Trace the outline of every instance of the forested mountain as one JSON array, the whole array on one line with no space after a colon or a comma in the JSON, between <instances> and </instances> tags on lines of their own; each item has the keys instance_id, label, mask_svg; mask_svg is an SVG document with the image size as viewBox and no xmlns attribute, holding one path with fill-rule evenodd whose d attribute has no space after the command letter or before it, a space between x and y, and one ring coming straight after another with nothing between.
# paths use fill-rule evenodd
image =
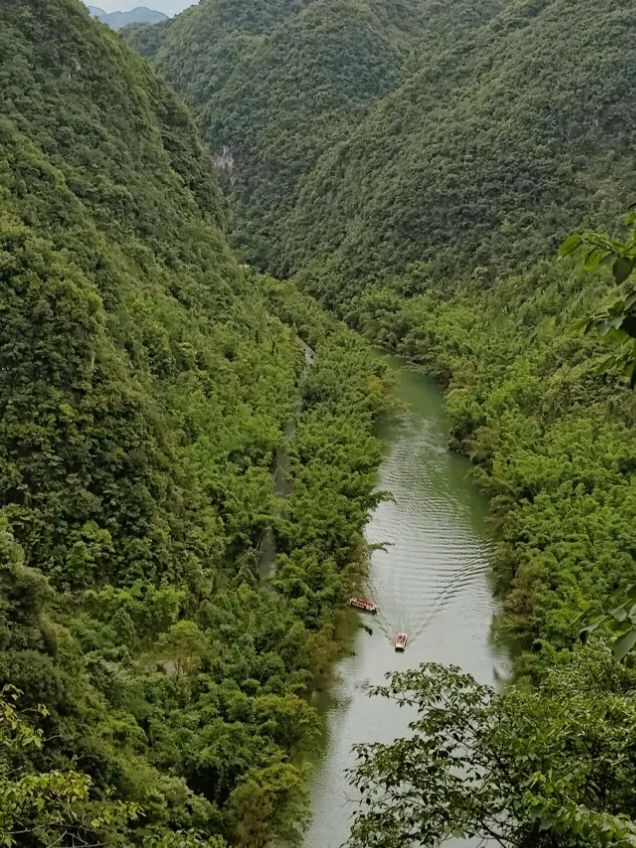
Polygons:
<instances>
[{"instance_id":1,"label":"forested mountain","mask_svg":"<svg viewBox=\"0 0 636 848\"><path fill-rule=\"evenodd\" d=\"M535 513L554 484L562 510L563 481L577 489L565 466L552 482L536 469L511 469L516 451L527 449L529 421L536 422L534 456L553 449L548 434L590 445L583 463L592 463L601 428L614 448L628 455L615 467L615 513L625 517L617 536L584 557L625 561L601 589L600 574L609 575L601 561L589 593L596 598L614 590L631 568L633 542L629 534L634 446L629 396L612 375L602 379L594 371L607 355L599 339L571 337L562 327L602 303L610 280L601 274L591 288L588 275L548 261L567 232L595 221L612 226L636 195L633 161L636 108L630 93L636 83L636 56L628 35L636 23L636 6L612 0L599 11L591 1L505 0L498 2L336 3L317 0L301 9L273 6L247 17L241 8L234 17L223 4L211 0L163 28L161 47L149 52L160 69L186 95L209 142L230 171L238 237L252 259L281 271L296 272L298 280L370 336L432 369L453 388L449 401L456 420L455 441L483 467L511 547L502 544L502 573L520 587L509 595L507 626L529 643L546 630L537 620L538 586L547 581L545 546L558 545L560 523L553 523L554 542L542 541L541 566L528 566L532 580L516 573L529 556L518 540L535 533L517 528L523 514L511 505L530 499L525 512ZM570 633L567 622L550 620L549 638ZM609 473L601 456L592 476ZM589 599L584 593L571 603L585 607Z\"/></svg>"},{"instance_id":2,"label":"forested mountain","mask_svg":"<svg viewBox=\"0 0 636 848\"><path fill-rule=\"evenodd\" d=\"M207 2L161 27L161 37L140 27L126 34L136 47L151 57L166 78L188 99L203 134L223 167L234 210L234 241L244 249L250 261L281 274L289 270L289 228L299 226L294 217L301 191L322 155L350 136L376 102L398 87L411 72L410 58L416 45L433 62L468 29L490 18L503 5L501 0L488 0L477 7L470 1L452 5L411 0L388 3L383 0L323 0L302 3L277 0L267 4ZM324 193L321 201L328 204L332 190Z\"/></svg>"},{"instance_id":3,"label":"forested mountain","mask_svg":"<svg viewBox=\"0 0 636 848\"><path fill-rule=\"evenodd\" d=\"M633 392L618 365L621 350L612 303L633 301L632 261L617 283L594 250L584 271L574 260L556 261L557 248L567 233L592 226L613 230L621 242L621 217L636 198L634 155L636 60L633 38L636 6L624 0L504 0L500 2L338 3L318 0L273 16L253 34L246 31L244 10L237 11L235 32L225 5L210 1L162 28L160 37L138 28L129 36L185 96L225 172L234 209L233 237L253 262L294 278L369 337L438 376L447 388L454 447L468 454L490 499L497 540L493 562L505 609L496 627L516 644L515 671L522 682L499 702L493 693L483 693L484 711L472 697L469 683L440 669L396 679L393 690L423 701L422 733L386 752L382 745L361 752L358 785L367 796L351 843L366 848L398 844L438 845L452 835L493 837L474 789L492 766L494 821L509 833L499 844L579 848L592 844L633 844L636 797L622 791L633 771L633 669L618 667L605 648L576 652L579 629L622 601L616 617L636 616L625 590L636 582L636 415ZM459 795L448 741L467 739L476 758ZM576 323L598 312L609 339L575 331ZM429 768L430 733L439 733L441 769ZM527 724L512 722L520 706L537 718ZM618 733L601 739L593 729L606 723ZM562 714L551 708L558 689Z\"/></svg>"},{"instance_id":4,"label":"forested mountain","mask_svg":"<svg viewBox=\"0 0 636 848\"><path fill-rule=\"evenodd\" d=\"M561 848L635 843L633 670L616 664L607 648L576 652L577 634L636 582L636 415L632 393L612 354L613 315L606 313L610 341L571 328L618 297L613 276L593 252L586 269L553 257L565 233L593 224L611 228L634 199L634 4L625 0L398 0L207 0L171 21L127 28L125 35L187 99L208 150L178 96L123 39L92 20L79 0L0 0L0 588L0 823L4 844L252 848L298 843L306 813L303 753L314 743L319 723L308 698L337 653L338 608L363 571L362 530L377 497L372 488L381 453L372 426L387 402L384 369L363 341L290 285L261 277L234 258L223 231L262 269L292 276L372 340L424 367L447 386L453 446L467 454L490 497L496 540L493 559L505 609L496 626L515 643L517 678L501 703L489 692L466 704L472 685L440 671L431 697L445 764L456 717L471 724L477 703L495 779L494 817L515 832L503 845ZM430 844L483 831L455 818L458 774L454 770L421 817ZM364 848L409 843L371 806L353 838ZM290 469L286 498L272 484L282 455ZM484 810L469 785L463 814L479 818ZM439 693L450 689L461 709L439 711ZM630 263L620 293L630 290Z\"/></svg>"},{"instance_id":5,"label":"forested mountain","mask_svg":"<svg viewBox=\"0 0 636 848\"><path fill-rule=\"evenodd\" d=\"M636 81L636 59L628 37L636 22L636 7L617 0L604 3L601 15L595 3L564 0L507 2L499 14L484 26L457 40L443 56L429 63L425 59L401 89L381 103L360 128L336 150L328 151L305 184L296 211L297 227L291 226L289 251L295 267L308 264L317 256L331 255L336 278L361 279L415 260L430 262L429 273L445 279L485 267L487 277L531 263L540 256L553 253L566 233L586 222L611 222L628 207L636 190L633 167L633 141L636 124L636 106L627 93ZM358 286L345 289L352 295Z\"/></svg>"},{"instance_id":6,"label":"forested mountain","mask_svg":"<svg viewBox=\"0 0 636 848\"><path fill-rule=\"evenodd\" d=\"M124 12L120 11L109 13L98 7L92 6L88 6L91 15L105 23L113 29L118 30L128 25L137 23L148 24L156 24L160 22L168 20L168 16L161 12L145 7L137 7L129 11Z\"/></svg>"},{"instance_id":7,"label":"forested mountain","mask_svg":"<svg viewBox=\"0 0 636 848\"><path fill-rule=\"evenodd\" d=\"M314 738L318 720L305 699L333 651L334 614L354 578L380 450L370 432L384 392L382 368L359 341L300 296L250 275L232 256L221 230L225 209L212 164L178 98L120 38L92 20L79 0L0 0L0 278L0 587L0 827L4 845L221 846L261 847L272 833L291 838L304 820L304 788L299 750ZM291 492L284 502L273 493L273 468L291 421L297 430L290 452ZM259 586L261 541L268 533L278 546L277 572L266 586ZM316 350L315 366L309 371L295 323Z\"/></svg>"},{"instance_id":8,"label":"forested mountain","mask_svg":"<svg viewBox=\"0 0 636 848\"><path fill-rule=\"evenodd\" d=\"M236 238L253 260L284 273L316 265L322 278L316 290L334 289L339 297L354 295L363 280L414 260L431 262L431 272L457 276L481 267L499 269L527 262L554 249L562 235L585 220L610 219L627 206L635 187L630 151L636 117L631 91L635 82L634 49L629 38L636 9L620 0L604 3L601 14L592 0L497 0L476 4L472 0L356 3L315 1L276 20L270 14L265 28L252 16L254 34L245 34L243 11L228 23L224 4L210 0L165 26L155 63L191 104L204 135L229 168L236 204Z\"/></svg>"}]
</instances>

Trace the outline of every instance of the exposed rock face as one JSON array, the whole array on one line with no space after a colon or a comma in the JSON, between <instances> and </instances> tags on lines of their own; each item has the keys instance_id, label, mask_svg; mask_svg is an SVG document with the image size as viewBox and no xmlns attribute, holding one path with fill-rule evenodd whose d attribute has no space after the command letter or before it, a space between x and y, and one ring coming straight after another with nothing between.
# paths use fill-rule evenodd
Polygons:
<instances>
[{"instance_id":1,"label":"exposed rock face","mask_svg":"<svg viewBox=\"0 0 636 848\"><path fill-rule=\"evenodd\" d=\"M230 179L230 182L233 183L235 178L234 172L235 166L233 155L231 150L227 145L223 145L221 152L215 155L214 160L217 167L228 174Z\"/></svg>"}]
</instances>

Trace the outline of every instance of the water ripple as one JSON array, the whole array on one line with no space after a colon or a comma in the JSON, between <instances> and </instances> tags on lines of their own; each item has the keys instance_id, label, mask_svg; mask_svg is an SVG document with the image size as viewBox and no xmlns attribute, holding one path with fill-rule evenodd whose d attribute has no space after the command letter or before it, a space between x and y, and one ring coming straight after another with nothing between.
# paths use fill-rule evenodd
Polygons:
<instances>
[{"instance_id":1,"label":"water ripple","mask_svg":"<svg viewBox=\"0 0 636 848\"><path fill-rule=\"evenodd\" d=\"M337 848L345 840L356 800L344 773L352 765L351 746L360 741L390 741L404 731L409 717L392 703L366 697L367 686L382 682L385 672L412 667L430 660L460 665L482 681L494 683L507 670L507 655L490 644L490 626L495 607L489 583L489 556L493 547L485 526L486 503L470 480L468 463L447 451L447 427L439 392L430 382L409 372L400 376L400 394L410 406L399 427L391 429L387 454L379 475L378 488L391 491L394 498L377 506L366 531L369 543L386 543L386 550L373 551L368 590L379 605L379 615L363 620L373 634L360 633L354 655L339 665L340 681L324 707L329 719L329 740L312 785L313 822L305 841L305 848ZM410 635L406 653L395 654L392 645L393 636L402 629Z\"/></svg>"}]
</instances>

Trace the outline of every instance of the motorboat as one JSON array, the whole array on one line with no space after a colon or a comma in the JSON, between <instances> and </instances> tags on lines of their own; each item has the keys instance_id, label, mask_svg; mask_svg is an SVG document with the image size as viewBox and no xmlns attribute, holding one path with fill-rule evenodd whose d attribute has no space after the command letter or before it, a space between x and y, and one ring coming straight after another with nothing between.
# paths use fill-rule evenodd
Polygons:
<instances>
[{"instance_id":1,"label":"motorboat","mask_svg":"<svg viewBox=\"0 0 636 848\"><path fill-rule=\"evenodd\" d=\"M367 613L375 614L378 610L377 605L372 601L366 598L360 597L353 597L348 600L347 604L351 607Z\"/></svg>"},{"instance_id":2,"label":"motorboat","mask_svg":"<svg viewBox=\"0 0 636 848\"><path fill-rule=\"evenodd\" d=\"M400 632L395 636L394 643L395 650L399 652L403 652L406 647L408 638L406 633Z\"/></svg>"}]
</instances>

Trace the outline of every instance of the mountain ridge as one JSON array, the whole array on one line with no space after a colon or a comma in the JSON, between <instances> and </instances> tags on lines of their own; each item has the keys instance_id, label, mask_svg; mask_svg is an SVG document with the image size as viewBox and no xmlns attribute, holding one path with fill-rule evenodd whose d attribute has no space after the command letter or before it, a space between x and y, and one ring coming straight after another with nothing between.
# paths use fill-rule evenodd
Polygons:
<instances>
[{"instance_id":1,"label":"mountain ridge","mask_svg":"<svg viewBox=\"0 0 636 848\"><path fill-rule=\"evenodd\" d=\"M299 3L286 1L267 5L266 15L260 6L231 7L220 1L201 5L161 27L161 35L139 26L126 33L126 37L153 62L190 104L204 138L218 154L225 149L232 157L233 171L223 182L234 206L234 241L246 249L249 261L283 275L288 271L284 248L284 231L291 225L293 209L306 178L324 151L355 127L378 100L398 86L408 72L408 60L428 21L428 47L433 52L478 20L486 19L499 8L504 0L489 0L476 10L471 1L463 2L468 14L451 16L438 0L404 0L392 5L380 0L314 0Z\"/></svg>"},{"instance_id":2,"label":"mountain ridge","mask_svg":"<svg viewBox=\"0 0 636 848\"><path fill-rule=\"evenodd\" d=\"M118 35L91 18L79 0L0 0L0 315L0 711L5 717L17 709L27 746L2 729L3 768L11 758L11 775L0 774L2 832L12 845L43 846L71 841L116 846L178 845L182 848L251 848L272 838L296 839L307 814L303 767L296 755L318 732L318 717L309 702L321 669L339 653L333 634L338 611L361 569L362 529L374 501L374 473L381 455L372 431L384 390L383 370L362 342L294 290L261 278L237 261L222 231L227 213L214 166L182 101ZM289 494L281 504L273 484L273 470L292 420L296 425ZM265 535L276 543L277 571L269 586L260 580L261 546ZM312 373L305 376L304 347L296 326L316 351Z\"/></svg>"},{"instance_id":3,"label":"mountain ridge","mask_svg":"<svg viewBox=\"0 0 636 848\"><path fill-rule=\"evenodd\" d=\"M144 6L140 6L128 11L117 11L109 13L96 6L89 5L87 8L92 16L117 31L131 24L157 24L161 22L169 20L168 16L162 12Z\"/></svg>"},{"instance_id":4,"label":"mountain ridge","mask_svg":"<svg viewBox=\"0 0 636 848\"><path fill-rule=\"evenodd\" d=\"M432 0L410 4L332 4L316 0L270 26L253 47L243 41L239 53L228 52L221 60L205 32L206 21L217 20L223 6L211 1L165 27L152 61L189 102L206 141L219 153L225 148L235 167L225 184L234 204L234 239L258 265L284 275L310 270L314 294L329 286L330 302L340 290L348 299L363 279L383 274L402 253L401 270L412 261L427 262L437 279L486 267L490 276L504 256L506 265L551 252L570 229L600 220L615 220L635 189L629 166L628 147L636 118L626 93L634 82L632 47L621 48L635 22L633 12L618 0L611 0L598 16L589 0L503 0L479 6L468 0L445 5ZM334 57L325 109L321 108L321 83L313 61L328 69L330 51ZM372 12L377 15L366 51L361 22ZM347 97L348 76L360 84L361 92ZM325 24L319 46L310 41L319 21ZM197 59L190 63L190 45L197 30ZM351 25L355 49L347 45L348 15ZM143 40L139 31L130 34L131 43ZM372 79L384 80L374 90Z\"/></svg>"}]
</instances>

